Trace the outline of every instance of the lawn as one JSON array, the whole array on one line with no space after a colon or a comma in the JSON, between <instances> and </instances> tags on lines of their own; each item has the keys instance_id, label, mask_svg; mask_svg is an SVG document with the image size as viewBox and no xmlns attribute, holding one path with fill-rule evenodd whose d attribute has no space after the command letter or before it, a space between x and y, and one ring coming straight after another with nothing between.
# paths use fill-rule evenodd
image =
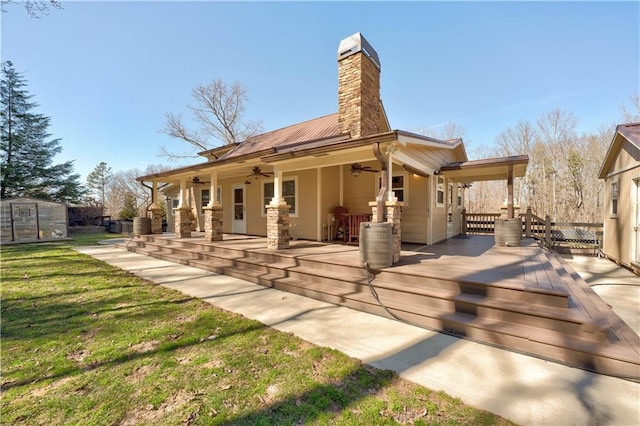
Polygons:
<instances>
[{"instance_id":1,"label":"lawn","mask_svg":"<svg viewBox=\"0 0 640 426\"><path fill-rule=\"evenodd\" d=\"M474 424L511 424L500 417L465 405L441 392L434 392L401 379L391 371L377 370L334 350L317 347L294 336L274 330L260 323L154 284L75 251L73 245L95 243L100 237L83 236L75 241L5 246L1 249L2 398L0 403L2 424L164 425L229 424L265 425L280 424Z\"/></svg>"}]
</instances>

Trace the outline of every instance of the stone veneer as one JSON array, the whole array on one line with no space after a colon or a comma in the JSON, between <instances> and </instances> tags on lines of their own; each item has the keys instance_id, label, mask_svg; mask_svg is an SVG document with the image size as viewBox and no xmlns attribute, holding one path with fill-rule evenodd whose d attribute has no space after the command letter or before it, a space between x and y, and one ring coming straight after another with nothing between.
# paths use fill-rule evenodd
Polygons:
<instances>
[{"instance_id":1,"label":"stone veneer","mask_svg":"<svg viewBox=\"0 0 640 426\"><path fill-rule=\"evenodd\" d=\"M370 59L361 52L357 52L338 61L338 121L341 132L349 133L353 139L379 133L378 125L380 117L380 72Z\"/></svg>"},{"instance_id":2,"label":"stone veneer","mask_svg":"<svg viewBox=\"0 0 640 426\"><path fill-rule=\"evenodd\" d=\"M274 251L289 248L290 235L289 234L289 206L285 204L276 206L268 205L266 206L267 210L267 249Z\"/></svg>"},{"instance_id":3,"label":"stone veneer","mask_svg":"<svg viewBox=\"0 0 640 426\"><path fill-rule=\"evenodd\" d=\"M151 219L151 234L162 234L162 228L163 216L161 208L149 208Z\"/></svg>"},{"instance_id":4,"label":"stone veneer","mask_svg":"<svg viewBox=\"0 0 640 426\"><path fill-rule=\"evenodd\" d=\"M400 259L401 249L401 220L402 208L404 204L403 202L393 201L394 202L385 201L386 216L386 222L392 223L393 253L393 263L397 263ZM370 202L369 204L372 209L372 213L374 218L376 217L377 209L377 202Z\"/></svg>"},{"instance_id":5,"label":"stone veneer","mask_svg":"<svg viewBox=\"0 0 640 426\"><path fill-rule=\"evenodd\" d=\"M174 209L175 225L175 234L177 238L191 238L191 216L192 216L190 207L183 207Z\"/></svg>"},{"instance_id":6,"label":"stone veneer","mask_svg":"<svg viewBox=\"0 0 640 426\"><path fill-rule=\"evenodd\" d=\"M223 208L219 205L209 207L204 207L204 237L205 241L223 241Z\"/></svg>"}]
</instances>

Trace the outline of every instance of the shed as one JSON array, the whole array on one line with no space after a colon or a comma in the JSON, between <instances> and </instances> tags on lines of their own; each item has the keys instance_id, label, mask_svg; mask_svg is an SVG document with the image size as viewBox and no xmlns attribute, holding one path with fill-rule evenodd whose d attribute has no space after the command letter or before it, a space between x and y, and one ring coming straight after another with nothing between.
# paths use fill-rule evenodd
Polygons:
<instances>
[{"instance_id":1,"label":"shed","mask_svg":"<svg viewBox=\"0 0 640 426\"><path fill-rule=\"evenodd\" d=\"M67 205L44 200L29 198L11 198L2 200L0 211L1 243L16 242L25 242L57 240L68 237L68 226Z\"/></svg>"},{"instance_id":2,"label":"shed","mask_svg":"<svg viewBox=\"0 0 640 426\"><path fill-rule=\"evenodd\" d=\"M609 258L635 271L640 274L640 123L627 123L618 125L599 174L599 179L604 180L604 224L603 253Z\"/></svg>"}]
</instances>

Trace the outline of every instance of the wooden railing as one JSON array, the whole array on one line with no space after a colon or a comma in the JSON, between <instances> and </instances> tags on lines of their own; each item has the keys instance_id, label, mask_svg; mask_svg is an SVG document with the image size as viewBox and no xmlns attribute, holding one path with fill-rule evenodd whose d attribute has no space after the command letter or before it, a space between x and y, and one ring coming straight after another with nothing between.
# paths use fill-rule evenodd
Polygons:
<instances>
[{"instance_id":1,"label":"wooden railing","mask_svg":"<svg viewBox=\"0 0 640 426\"><path fill-rule=\"evenodd\" d=\"M594 250L595 254L600 254L603 234L603 223L563 222L552 222L548 215L543 218L533 214L529 207L525 213L521 213L518 217L522 220L522 237L533 238L543 242L548 247L560 251L567 249L583 249ZM495 220L501 217L501 213L467 213L463 208L462 215L462 234L495 234Z\"/></svg>"}]
</instances>

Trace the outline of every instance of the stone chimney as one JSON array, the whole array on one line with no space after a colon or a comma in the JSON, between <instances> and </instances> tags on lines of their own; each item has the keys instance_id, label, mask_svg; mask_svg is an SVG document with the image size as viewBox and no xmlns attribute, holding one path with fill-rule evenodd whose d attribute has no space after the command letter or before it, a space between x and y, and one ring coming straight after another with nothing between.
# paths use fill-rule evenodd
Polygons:
<instances>
[{"instance_id":1,"label":"stone chimney","mask_svg":"<svg viewBox=\"0 0 640 426\"><path fill-rule=\"evenodd\" d=\"M377 53L360 33L356 33L340 42L337 54L338 64L338 120L341 131L350 134L353 139L379 133L378 125L380 118L380 63Z\"/></svg>"}]
</instances>

